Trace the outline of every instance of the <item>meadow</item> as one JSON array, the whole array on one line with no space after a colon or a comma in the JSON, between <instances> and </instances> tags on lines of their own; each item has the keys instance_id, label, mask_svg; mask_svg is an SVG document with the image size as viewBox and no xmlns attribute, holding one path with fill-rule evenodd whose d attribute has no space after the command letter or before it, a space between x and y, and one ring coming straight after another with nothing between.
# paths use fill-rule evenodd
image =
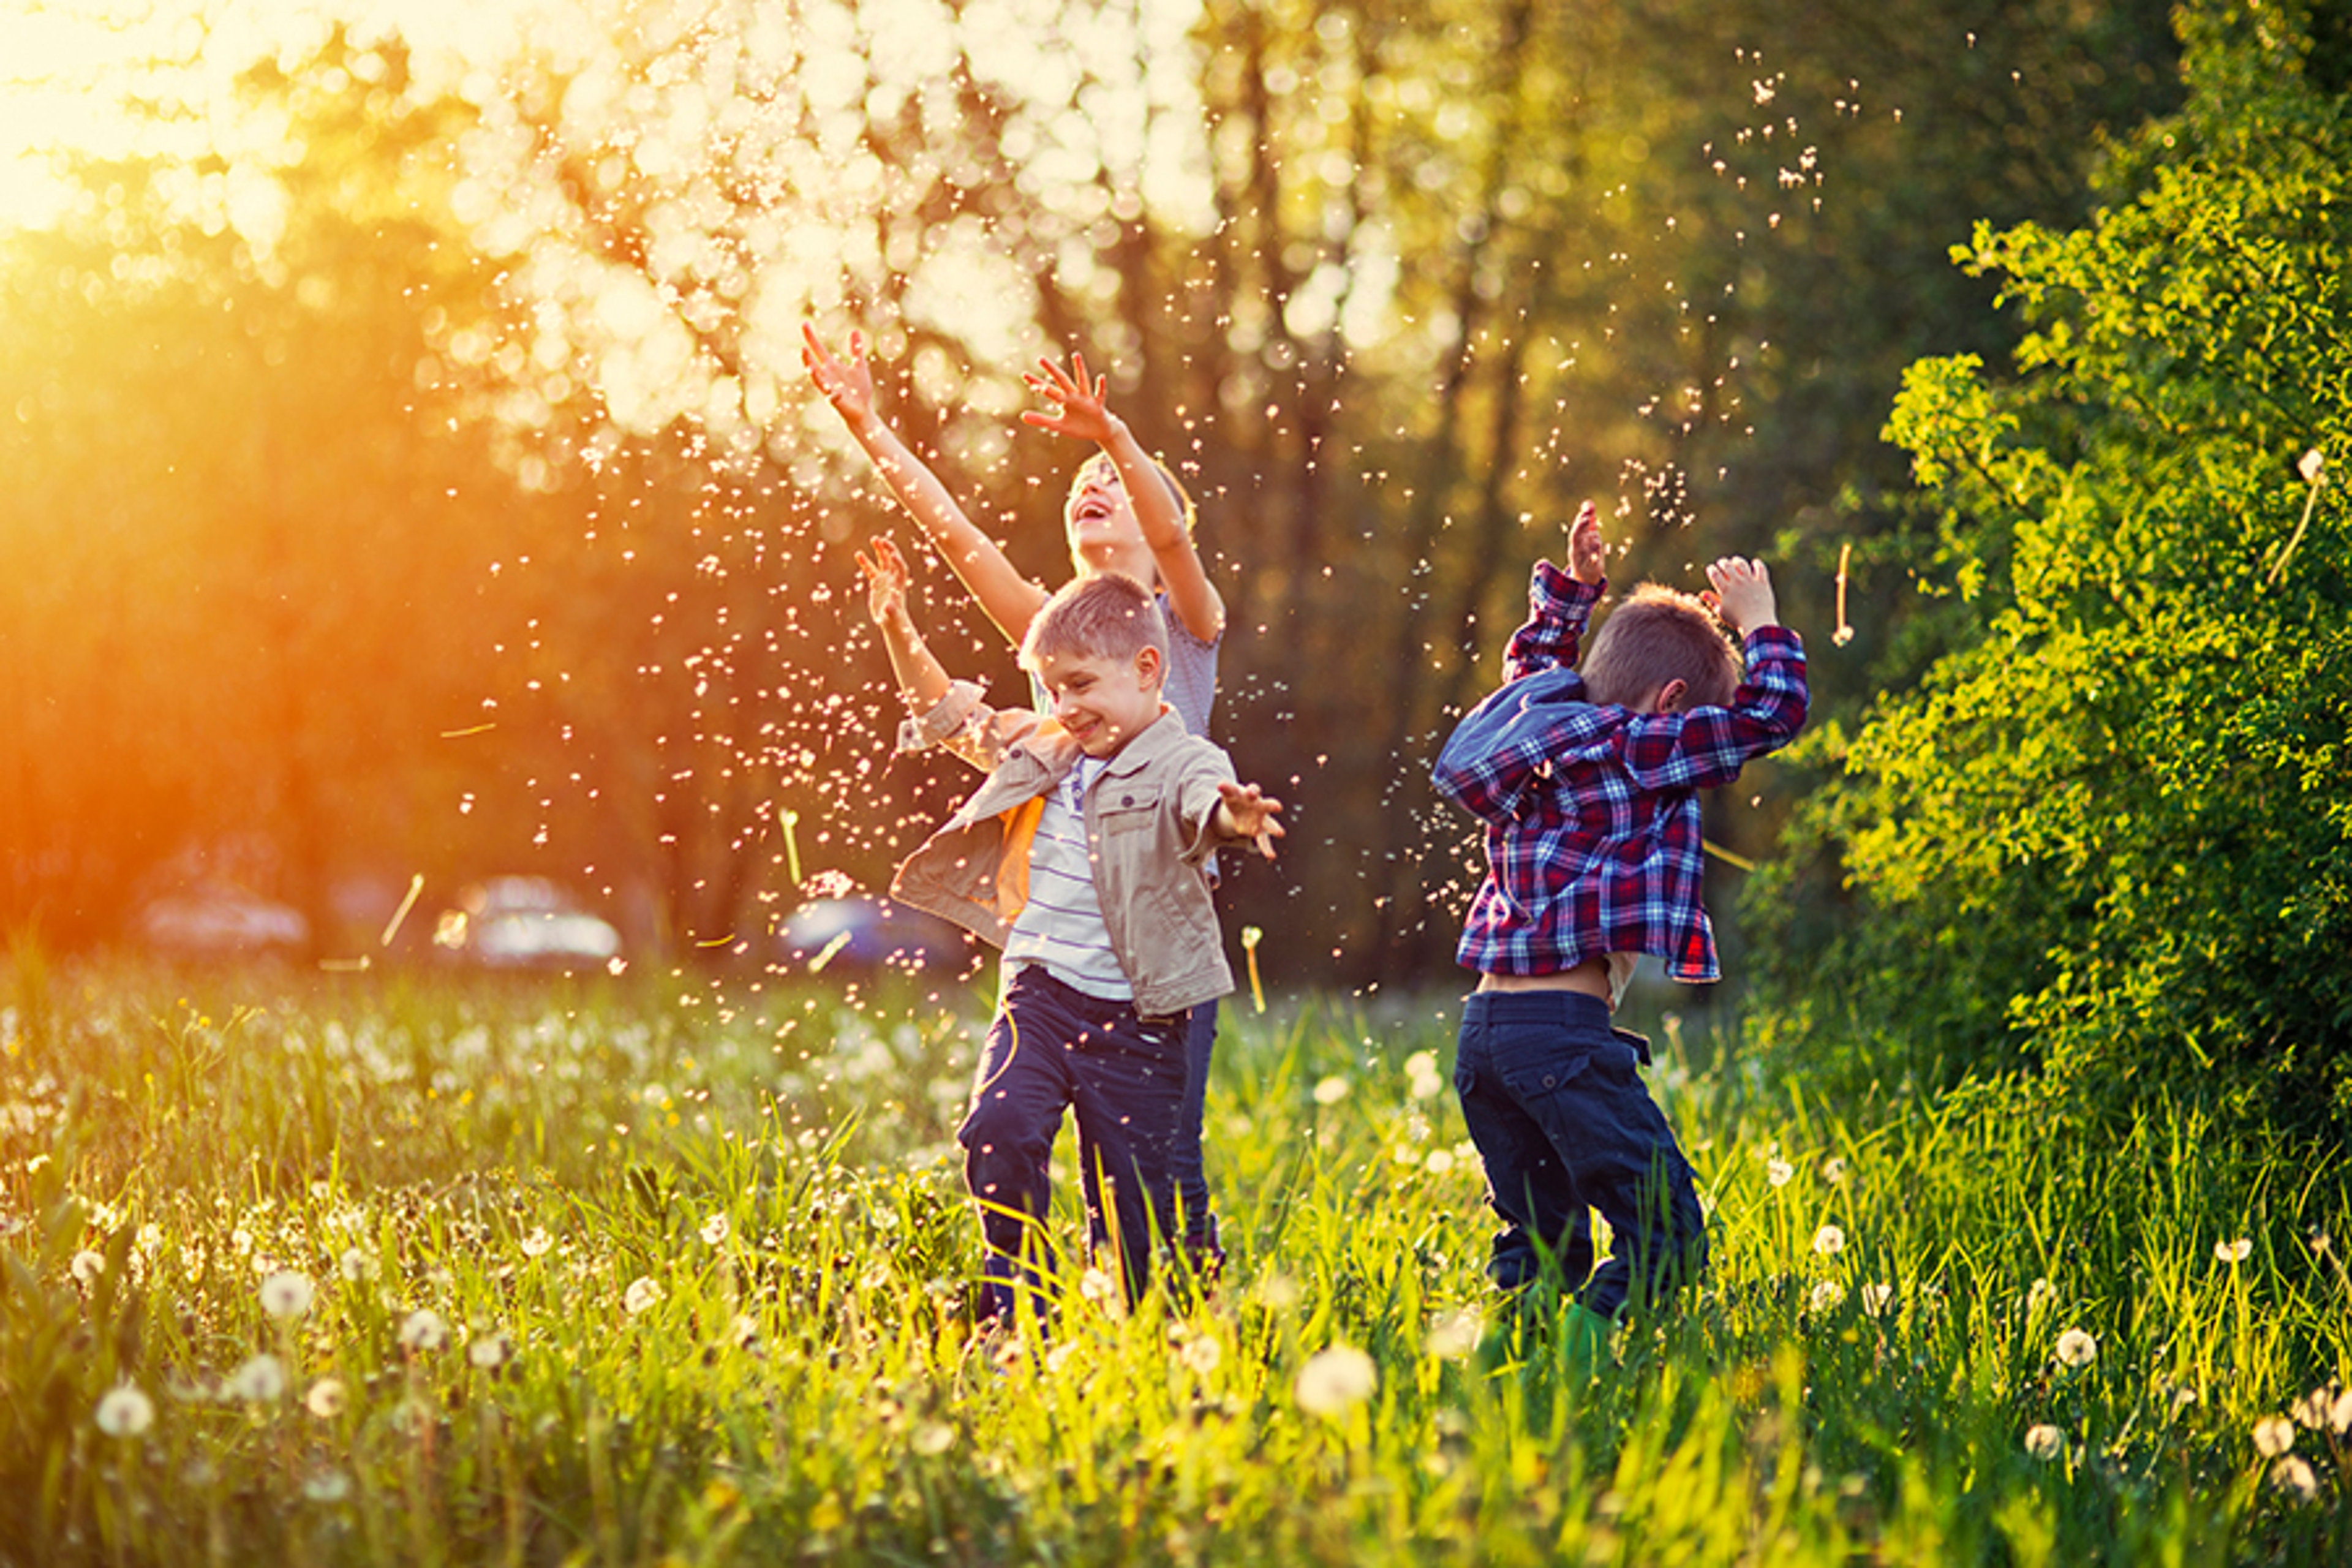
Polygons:
<instances>
[{"instance_id":1,"label":"meadow","mask_svg":"<svg viewBox=\"0 0 2352 1568\"><path fill-rule=\"evenodd\" d=\"M1454 997L1233 999L1226 1009L1207 1129L1230 1265L1213 1289L1125 1311L1101 1275L1076 1274L1051 1336L1010 1346L972 1337L976 1244L952 1139L988 998L978 989L646 979L501 985L401 975L173 974L17 959L0 977L0 1563L2289 1563L2342 1561L2351 1542L2352 1282L2341 1254L2346 1172L2186 1104L2151 1102L2127 1125L2089 1128L2048 1114L2021 1082L1931 1096L1888 1085L1837 1104L1748 1060L1732 1032L1653 1012L1654 1085L1682 1133L1710 1202L1714 1268L1701 1289L1622 1329L1598 1383L1573 1383L1548 1353L1481 1359L1489 1318L1480 1174L1449 1085Z\"/></svg>"}]
</instances>

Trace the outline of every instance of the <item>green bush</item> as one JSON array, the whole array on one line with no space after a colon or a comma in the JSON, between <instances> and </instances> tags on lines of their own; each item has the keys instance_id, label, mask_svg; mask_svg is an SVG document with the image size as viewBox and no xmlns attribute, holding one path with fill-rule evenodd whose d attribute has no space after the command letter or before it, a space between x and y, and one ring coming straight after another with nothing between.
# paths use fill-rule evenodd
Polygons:
<instances>
[{"instance_id":1,"label":"green bush","mask_svg":"<svg viewBox=\"0 0 2352 1568\"><path fill-rule=\"evenodd\" d=\"M2119 149L2100 179L2103 204L2081 230L1982 229L1956 258L2003 280L2002 296L2032 327L2005 378L1969 356L1924 361L1910 370L1886 435L1909 451L1936 521L1938 656L1914 685L1881 697L1850 731L1826 725L1798 753L1826 775L1798 816L1792 855L1753 889L1764 1034L1785 1049L1847 1042L1850 1066L1948 1079L1965 1070L2037 1062L2074 1106L2136 1100L2154 1083L2262 1097L2269 1114L2305 1131L2352 1127L2352 657L2343 477L2352 465L2352 216L2342 173L2352 162L2348 100L2305 73L2311 28L2298 9L2207 7L2181 11L2187 105Z\"/></svg>"}]
</instances>

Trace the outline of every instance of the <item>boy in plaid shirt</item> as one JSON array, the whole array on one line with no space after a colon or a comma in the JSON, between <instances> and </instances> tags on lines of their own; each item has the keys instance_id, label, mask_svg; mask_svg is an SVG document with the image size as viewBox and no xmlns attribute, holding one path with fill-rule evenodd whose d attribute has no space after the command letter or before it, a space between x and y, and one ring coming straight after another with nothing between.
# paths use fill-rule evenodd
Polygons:
<instances>
[{"instance_id":1,"label":"boy in plaid shirt","mask_svg":"<svg viewBox=\"0 0 2352 1568\"><path fill-rule=\"evenodd\" d=\"M1610 1022L1637 952L1660 955L1674 979L1705 983L1720 977L1716 947L1703 903L1700 788L1734 780L1745 761L1783 746L1801 728L1808 706L1802 644L1780 625L1765 566L1730 556L1707 568L1712 592L1697 597L1646 584L1610 616L1579 672L1575 666L1584 626L1604 589L1605 544L1590 502L1571 528L1568 570L1539 561L1530 590L1532 613L1507 648L1505 683L1460 722L1434 768L1437 789L1484 823L1489 871L1471 906L1456 956L1481 977L1461 1023L1454 1081L1503 1226L1494 1240L1489 1277L1516 1300L1557 1264L1557 1286L1572 1295L1560 1324L1570 1364L1589 1373L1635 1282L1654 1300L1705 1266L1705 1225L1688 1163L1638 1076L1647 1042ZM1594 1270L1590 1209L1610 1221L1617 1253Z\"/></svg>"}]
</instances>

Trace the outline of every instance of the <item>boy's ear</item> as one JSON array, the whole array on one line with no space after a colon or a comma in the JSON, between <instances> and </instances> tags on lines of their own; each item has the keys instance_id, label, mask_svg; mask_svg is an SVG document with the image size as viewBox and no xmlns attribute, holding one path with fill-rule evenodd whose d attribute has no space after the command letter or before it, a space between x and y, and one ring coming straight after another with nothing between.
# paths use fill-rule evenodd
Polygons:
<instances>
[{"instance_id":1,"label":"boy's ear","mask_svg":"<svg viewBox=\"0 0 2352 1568\"><path fill-rule=\"evenodd\" d=\"M1659 689L1653 711L1663 714L1682 712L1688 703L1689 692L1687 682L1680 678L1668 679Z\"/></svg>"},{"instance_id":2,"label":"boy's ear","mask_svg":"<svg viewBox=\"0 0 2352 1568\"><path fill-rule=\"evenodd\" d=\"M1156 647L1147 645L1137 651L1136 667L1139 683L1147 686L1159 685L1164 672L1161 654Z\"/></svg>"}]
</instances>

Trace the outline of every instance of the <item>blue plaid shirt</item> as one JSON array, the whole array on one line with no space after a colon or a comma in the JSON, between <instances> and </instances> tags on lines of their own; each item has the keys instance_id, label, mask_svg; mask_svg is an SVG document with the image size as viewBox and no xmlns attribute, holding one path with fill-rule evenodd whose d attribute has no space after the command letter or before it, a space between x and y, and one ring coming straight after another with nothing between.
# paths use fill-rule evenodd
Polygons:
<instances>
[{"instance_id":1,"label":"blue plaid shirt","mask_svg":"<svg viewBox=\"0 0 2352 1568\"><path fill-rule=\"evenodd\" d=\"M1729 705L1654 715L1591 701L1573 666L1585 624L1606 584L1584 585L1549 563L1538 563L1530 589L1531 615L1507 648L1505 684L1463 719L1433 770L1437 789L1484 823L1489 871L1472 903L1456 955L1462 966L1483 973L1532 976L1566 971L1591 956L1614 952L1656 953L1677 981L1711 982L1720 974L1715 939L1700 898L1703 864L1698 789L1735 779L1747 760L1783 746L1801 726L1809 702L1801 641L1779 626L1760 627L1745 638L1746 679Z\"/></svg>"}]
</instances>

